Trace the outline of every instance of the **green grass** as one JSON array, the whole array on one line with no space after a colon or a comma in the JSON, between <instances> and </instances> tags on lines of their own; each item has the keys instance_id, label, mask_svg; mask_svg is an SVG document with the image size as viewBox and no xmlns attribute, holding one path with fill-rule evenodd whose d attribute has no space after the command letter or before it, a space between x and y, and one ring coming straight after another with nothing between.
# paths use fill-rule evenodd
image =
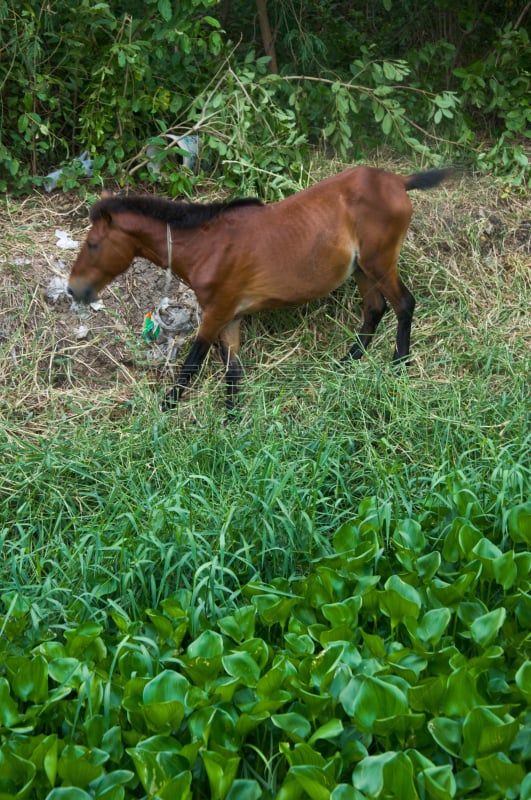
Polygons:
<instances>
[{"instance_id":1,"label":"green grass","mask_svg":"<svg viewBox=\"0 0 531 800\"><path fill-rule=\"evenodd\" d=\"M155 676L186 662L184 647L203 648L205 630L226 633L227 619L254 604L257 629L243 636L272 655L320 638L316 616L329 590L330 615L350 597L361 605L359 624L349 626L370 675L394 673L397 652L410 647L429 664L416 682L406 669L412 695L446 668L409 621L393 616L391 597L418 591L423 614L435 608L455 615L443 642L452 654L449 682L469 663L474 687L480 663L497 662L489 673L489 709L515 707L523 694L527 591L524 524L513 520L530 496L530 281L521 224L526 207L503 199L485 181L469 197L461 186L415 198L414 230L403 251L402 271L417 298L411 368L397 372L389 362L396 323L387 315L366 359L346 367L336 365L359 323L355 288L346 285L333 297L301 309L258 316L246 322L242 355L245 373L239 422L223 425L223 378L213 354L188 398L173 414L161 415L158 402L170 377L156 378L143 364L134 332L100 333L91 342L71 343L61 327L62 313L45 303L26 272L9 261L11 249L28 246L12 232L6 238L8 259L0 264L6 289L0 310L0 470L0 584L0 670L11 682L11 693L33 721L46 690L16 684L12 659L46 659L51 679L59 681L59 642L69 658L82 659L85 646L96 650L85 661L116 699L93 723L81 693L64 714L85 719L83 734L64 722L60 748L63 775L69 774L67 742L108 749L112 719L123 701L119 725L133 741L137 771L142 748L135 715L137 684L123 684L122 649L133 654L132 674ZM292 757L278 738L279 729L299 742L291 727L308 723L281 717L250 743L240 777L268 788L270 798L284 785L285 797L296 797ZM449 586L474 573L461 605L438 598L401 538L422 543L424 558L442 554L436 578ZM474 774L457 773L462 797L517 797L508 777L503 789L493 789L489 771L501 765L474 751ZM416 747L441 767L447 763L458 715L448 699L434 715L439 752L419 732ZM371 727L374 751L366 737L338 747L358 754L394 752L405 747L365 719L346 687L342 702L346 716ZM313 731L326 720L312 711L310 694L299 693L290 713L309 717ZM496 715L478 719L462 699L465 731L499 723ZM135 351L127 365L112 362L111 337ZM516 782L525 760L519 738L508 752ZM488 650L503 617L488 617L489 611L507 618L501 639L505 655ZM343 553L341 541L357 536L354 562ZM27 759L29 744L15 731L12 746ZM205 769L216 770L206 754L197 786L206 786ZM365 692L395 692L377 682L363 684ZM92 728L108 730L105 748ZM9 728L11 698L0 721ZM326 723L338 728L335 705ZM131 777L132 797L144 796ZM268 617L268 607L278 595L278 609ZM47 716L46 733L54 733L56 723ZM379 582L373 596L369 587L372 574ZM114 765L132 769L124 755ZM48 797L45 779L36 797ZM355 799L380 796L369 789ZM486 788L474 790L477 774ZM479 677L476 692L487 697ZM445 599L453 589L437 589ZM311 669L303 659L296 669ZM91 367L81 371L79 358Z\"/></svg>"}]
</instances>

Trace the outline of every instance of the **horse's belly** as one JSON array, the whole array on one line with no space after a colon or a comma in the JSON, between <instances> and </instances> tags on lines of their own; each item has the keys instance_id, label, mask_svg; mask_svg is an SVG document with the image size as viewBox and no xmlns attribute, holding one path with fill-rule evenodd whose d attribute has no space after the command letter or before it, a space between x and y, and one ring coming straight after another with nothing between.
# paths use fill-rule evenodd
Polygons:
<instances>
[{"instance_id":1,"label":"horse's belly","mask_svg":"<svg viewBox=\"0 0 531 800\"><path fill-rule=\"evenodd\" d=\"M320 265L316 261L299 270L287 269L277 269L273 275L270 271L257 272L251 286L240 299L234 316L239 316L270 308L302 304L323 297L344 283L351 275L355 268L357 260L357 251L353 251L347 259L343 259L333 264Z\"/></svg>"}]
</instances>

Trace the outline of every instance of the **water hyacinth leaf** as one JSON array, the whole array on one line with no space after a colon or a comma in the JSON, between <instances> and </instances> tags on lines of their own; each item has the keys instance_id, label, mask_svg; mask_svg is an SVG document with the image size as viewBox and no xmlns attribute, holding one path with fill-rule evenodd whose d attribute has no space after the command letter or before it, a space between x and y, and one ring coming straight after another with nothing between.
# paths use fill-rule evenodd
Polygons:
<instances>
[{"instance_id":1,"label":"water hyacinth leaf","mask_svg":"<svg viewBox=\"0 0 531 800\"><path fill-rule=\"evenodd\" d=\"M475 796L472 793L481 786L481 777L478 771L471 767L467 767L455 773L456 788L459 797Z\"/></svg>"},{"instance_id":2,"label":"water hyacinth leaf","mask_svg":"<svg viewBox=\"0 0 531 800\"><path fill-rule=\"evenodd\" d=\"M148 794L153 794L153 788L161 789L173 778L186 772L188 765L186 758L181 754L181 745L173 738L169 736L155 736L140 742L133 748L127 748L127 752L132 759L138 776L145 790Z\"/></svg>"},{"instance_id":3,"label":"water hyacinth leaf","mask_svg":"<svg viewBox=\"0 0 531 800\"><path fill-rule=\"evenodd\" d=\"M353 627L357 625L358 617L358 613L362 604L362 597L350 597L338 603L330 604L326 604L322 606L322 612L324 616L333 626L337 627L344 625Z\"/></svg>"},{"instance_id":4,"label":"water hyacinth leaf","mask_svg":"<svg viewBox=\"0 0 531 800\"><path fill-rule=\"evenodd\" d=\"M315 644L311 637L306 634L285 633L284 640L286 644L293 653L300 656L304 656L313 654L315 648Z\"/></svg>"},{"instance_id":5,"label":"water hyacinth leaf","mask_svg":"<svg viewBox=\"0 0 531 800\"><path fill-rule=\"evenodd\" d=\"M487 537L481 537L474 547L472 551L482 562L484 566L491 566L490 562L491 562L498 558L502 555L502 551L492 542Z\"/></svg>"},{"instance_id":6,"label":"water hyacinth leaf","mask_svg":"<svg viewBox=\"0 0 531 800\"><path fill-rule=\"evenodd\" d=\"M463 517L472 520L476 518L482 519L484 514L478 499L476 495L468 487L460 485L456 483L452 490L452 499L459 514Z\"/></svg>"},{"instance_id":7,"label":"water hyacinth leaf","mask_svg":"<svg viewBox=\"0 0 531 800\"><path fill-rule=\"evenodd\" d=\"M408 695L409 701L411 708L416 711L426 711L436 716L440 711L442 699L446 691L446 679L442 676L435 678L429 678L413 686L409 686Z\"/></svg>"},{"instance_id":8,"label":"water hyacinth leaf","mask_svg":"<svg viewBox=\"0 0 531 800\"><path fill-rule=\"evenodd\" d=\"M0 797L4 800L18 800L27 797L34 782L36 774L36 766L30 761L17 755L6 747L2 746L0 750Z\"/></svg>"},{"instance_id":9,"label":"water hyacinth leaf","mask_svg":"<svg viewBox=\"0 0 531 800\"><path fill-rule=\"evenodd\" d=\"M231 786L225 800L259 800L263 796L262 789L258 781L249 779L236 779Z\"/></svg>"},{"instance_id":10,"label":"water hyacinth leaf","mask_svg":"<svg viewBox=\"0 0 531 800\"><path fill-rule=\"evenodd\" d=\"M360 629L361 634L365 645L372 656L376 658L386 658L386 647L384 639L380 635L367 633L362 629Z\"/></svg>"},{"instance_id":11,"label":"water hyacinth leaf","mask_svg":"<svg viewBox=\"0 0 531 800\"><path fill-rule=\"evenodd\" d=\"M245 712L241 713L238 718L235 725L235 732L238 737L245 739L251 731L255 730L258 727L266 720L270 719L270 713L267 711L263 711L255 714L250 714Z\"/></svg>"},{"instance_id":12,"label":"water hyacinth leaf","mask_svg":"<svg viewBox=\"0 0 531 800\"><path fill-rule=\"evenodd\" d=\"M121 769L105 775L93 784L93 788L95 792L95 797L98 798L103 797L107 800L109 790L130 784L135 778L135 774L129 770Z\"/></svg>"},{"instance_id":13,"label":"water hyacinth leaf","mask_svg":"<svg viewBox=\"0 0 531 800\"><path fill-rule=\"evenodd\" d=\"M148 617L162 640L166 641L172 638L173 630L173 624L166 616L152 609L147 609L145 613Z\"/></svg>"},{"instance_id":14,"label":"water hyacinth leaf","mask_svg":"<svg viewBox=\"0 0 531 800\"><path fill-rule=\"evenodd\" d=\"M451 611L447 608L433 609L426 612L417 626L414 632L415 637L425 643L432 645L436 645L440 640L447 628L451 619Z\"/></svg>"},{"instance_id":15,"label":"water hyacinth leaf","mask_svg":"<svg viewBox=\"0 0 531 800\"><path fill-rule=\"evenodd\" d=\"M408 684L415 684L426 668L428 663L425 657L405 649L401 651L396 651L389 654L389 661L393 666L395 672L405 679Z\"/></svg>"},{"instance_id":16,"label":"water hyacinth leaf","mask_svg":"<svg viewBox=\"0 0 531 800\"><path fill-rule=\"evenodd\" d=\"M348 594L348 583L346 578L338 569L323 565L320 563L316 567L314 576L309 576L305 582L306 588L305 595L306 601L315 607L315 601L319 595L318 586L321 588L321 596L328 599L329 602L345 599ZM323 604L320 601L317 607ZM310 591L310 585L313 591Z\"/></svg>"},{"instance_id":17,"label":"water hyacinth leaf","mask_svg":"<svg viewBox=\"0 0 531 800\"><path fill-rule=\"evenodd\" d=\"M309 676L311 685L320 689L323 683L327 678L332 681L337 666L342 659L345 649L344 643L334 643L324 649L316 656L310 660Z\"/></svg>"},{"instance_id":18,"label":"water hyacinth leaf","mask_svg":"<svg viewBox=\"0 0 531 800\"><path fill-rule=\"evenodd\" d=\"M405 519L398 522L392 537L392 540L398 549L405 549L410 551L414 557L418 557L426 545L426 539L420 523L412 519Z\"/></svg>"},{"instance_id":19,"label":"water hyacinth leaf","mask_svg":"<svg viewBox=\"0 0 531 800\"><path fill-rule=\"evenodd\" d=\"M330 795L330 800L366 800L366 796L362 794L351 784L342 783L335 787Z\"/></svg>"},{"instance_id":20,"label":"water hyacinth leaf","mask_svg":"<svg viewBox=\"0 0 531 800\"><path fill-rule=\"evenodd\" d=\"M462 722L443 717L438 717L431 720L428 724L428 730L434 739L440 747L454 757L460 757L462 744Z\"/></svg>"},{"instance_id":21,"label":"water hyacinth leaf","mask_svg":"<svg viewBox=\"0 0 531 800\"><path fill-rule=\"evenodd\" d=\"M325 768L327 763L324 757L315 749L306 743L297 743L292 749L286 741L279 744L279 750L283 753L290 767L308 765L317 767L321 769Z\"/></svg>"},{"instance_id":22,"label":"water hyacinth leaf","mask_svg":"<svg viewBox=\"0 0 531 800\"><path fill-rule=\"evenodd\" d=\"M203 750L201 756L208 778L210 789L210 796L211 800L224 800L231 786L235 779L240 761L240 757L229 757L218 752Z\"/></svg>"},{"instance_id":23,"label":"water hyacinth leaf","mask_svg":"<svg viewBox=\"0 0 531 800\"><path fill-rule=\"evenodd\" d=\"M48 696L48 664L45 658L41 654L33 658L24 658L17 664L17 668L12 681L12 688L14 693L23 701L30 701L34 703L44 703Z\"/></svg>"},{"instance_id":24,"label":"water hyacinth leaf","mask_svg":"<svg viewBox=\"0 0 531 800\"><path fill-rule=\"evenodd\" d=\"M429 592L433 594L438 602L443 606L450 607L457 603L466 595L477 576L471 570L462 575L450 584L439 579L434 579L430 587Z\"/></svg>"},{"instance_id":25,"label":"water hyacinth leaf","mask_svg":"<svg viewBox=\"0 0 531 800\"><path fill-rule=\"evenodd\" d=\"M470 629L472 637L477 644L485 648L492 644L498 635L498 633L504 622L506 617L506 612L505 608L498 608L479 617L471 624Z\"/></svg>"},{"instance_id":26,"label":"water hyacinth leaf","mask_svg":"<svg viewBox=\"0 0 531 800\"><path fill-rule=\"evenodd\" d=\"M58 753L58 738L57 734L52 734L44 737L33 751L31 755L31 759L39 771L44 771L51 787L56 783Z\"/></svg>"},{"instance_id":27,"label":"water hyacinth leaf","mask_svg":"<svg viewBox=\"0 0 531 800\"><path fill-rule=\"evenodd\" d=\"M472 602L464 602L460 603L457 609L457 615L467 628L469 628L475 620L488 612L488 609L485 604L480 601L476 601Z\"/></svg>"},{"instance_id":28,"label":"water hyacinth leaf","mask_svg":"<svg viewBox=\"0 0 531 800\"><path fill-rule=\"evenodd\" d=\"M508 757L503 753L496 753L482 758L478 758L476 762L476 766L483 780L487 785L505 793L512 789L516 790L523 780L526 774L520 764L516 764L510 761Z\"/></svg>"},{"instance_id":29,"label":"water hyacinth leaf","mask_svg":"<svg viewBox=\"0 0 531 800\"><path fill-rule=\"evenodd\" d=\"M18 706L15 700L11 697L9 684L6 678L0 676L0 726L8 728L16 724L19 720L20 716L18 710Z\"/></svg>"},{"instance_id":30,"label":"water hyacinth leaf","mask_svg":"<svg viewBox=\"0 0 531 800\"><path fill-rule=\"evenodd\" d=\"M433 551L417 559L414 563L414 568L421 579L425 582L430 582L440 567L441 561L441 556L439 551Z\"/></svg>"},{"instance_id":31,"label":"water hyacinth leaf","mask_svg":"<svg viewBox=\"0 0 531 800\"><path fill-rule=\"evenodd\" d=\"M515 583L518 573L517 565L514 551L508 551L493 561L494 576L497 583L501 585L504 590L510 589Z\"/></svg>"},{"instance_id":32,"label":"water hyacinth leaf","mask_svg":"<svg viewBox=\"0 0 531 800\"><path fill-rule=\"evenodd\" d=\"M380 720L375 720L373 724L373 732L375 735L386 739L392 734L396 736L402 746L405 746L405 742L409 739L414 732L422 729L425 724L425 714L421 713L408 713L404 714L396 715L391 718Z\"/></svg>"},{"instance_id":33,"label":"water hyacinth leaf","mask_svg":"<svg viewBox=\"0 0 531 800\"><path fill-rule=\"evenodd\" d=\"M482 537L481 532L466 519L459 517L454 520L444 540L442 552L443 558L450 563L455 563L461 556L469 560L474 547Z\"/></svg>"},{"instance_id":34,"label":"water hyacinth leaf","mask_svg":"<svg viewBox=\"0 0 531 800\"><path fill-rule=\"evenodd\" d=\"M479 692L477 686L477 679L475 675L465 667L461 667L451 672L447 679L446 691L442 701L442 711L449 716L465 717L467 713L477 706L486 705L486 700Z\"/></svg>"},{"instance_id":35,"label":"water hyacinth leaf","mask_svg":"<svg viewBox=\"0 0 531 800\"><path fill-rule=\"evenodd\" d=\"M207 728L208 728L207 736L205 742L210 748L219 752L223 749L226 751L237 751L241 745L241 741L237 735L235 729L237 718L232 709L214 708L211 713ZM232 715L228 712L232 710Z\"/></svg>"},{"instance_id":36,"label":"water hyacinth leaf","mask_svg":"<svg viewBox=\"0 0 531 800\"><path fill-rule=\"evenodd\" d=\"M98 662L104 659L107 653L106 647L100 635L103 631L102 625L92 622L86 622L73 629L65 631L66 647L67 656L78 658L86 663L91 661Z\"/></svg>"},{"instance_id":37,"label":"water hyacinth leaf","mask_svg":"<svg viewBox=\"0 0 531 800\"><path fill-rule=\"evenodd\" d=\"M331 719L318 728L312 735L308 741L308 745L312 745L319 740L329 740L334 739L341 735L344 729L342 721L338 719Z\"/></svg>"},{"instance_id":38,"label":"water hyacinth leaf","mask_svg":"<svg viewBox=\"0 0 531 800\"><path fill-rule=\"evenodd\" d=\"M180 727L185 711L185 699L190 686L188 680L183 676L171 670L164 670L144 686L142 700L144 705L142 710L150 728L161 733L165 727L169 729Z\"/></svg>"},{"instance_id":39,"label":"water hyacinth leaf","mask_svg":"<svg viewBox=\"0 0 531 800\"><path fill-rule=\"evenodd\" d=\"M380 755L370 756L364 759L355 767L353 775L353 783L358 789L370 798L384 797L399 800L418 800L418 795L414 781L414 774L412 762L405 753L389 751Z\"/></svg>"},{"instance_id":40,"label":"water hyacinth leaf","mask_svg":"<svg viewBox=\"0 0 531 800\"><path fill-rule=\"evenodd\" d=\"M531 702L531 661L526 661L519 668L515 676L515 682L518 688L528 702Z\"/></svg>"},{"instance_id":41,"label":"water hyacinth leaf","mask_svg":"<svg viewBox=\"0 0 531 800\"><path fill-rule=\"evenodd\" d=\"M416 589L403 581L398 575L393 575L387 580L384 590L378 593L380 608L391 620L394 625L408 617L417 618L420 612L421 604L421 599L419 594Z\"/></svg>"},{"instance_id":42,"label":"water hyacinth leaf","mask_svg":"<svg viewBox=\"0 0 531 800\"><path fill-rule=\"evenodd\" d=\"M301 786L304 791L304 796L314 800L329 800L330 796L330 788L325 771L314 766L304 765L291 767L287 777L294 779Z\"/></svg>"},{"instance_id":43,"label":"water hyacinth leaf","mask_svg":"<svg viewBox=\"0 0 531 800\"><path fill-rule=\"evenodd\" d=\"M46 796L46 800L92 800L92 795L83 790L73 786L67 787L60 787L52 789Z\"/></svg>"},{"instance_id":44,"label":"water hyacinth leaf","mask_svg":"<svg viewBox=\"0 0 531 800\"><path fill-rule=\"evenodd\" d=\"M188 771L184 771L174 776L167 781L162 788L161 787L155 796L161 800L176 800L177 797L180 800L192 800L192 773ZM107 800L105 796L102 800Z\"/></svg>"},{"instance_id":45,"label":"water hyacinth leaf","mask_svg":"<svg viewBox=\"0 0 531 800\"><path fill-rule=\"evenodd\" d=\"M261 677L257 683L256 690L258 697L265 699L269 697L283 687L285 680L292 674L290 668L286 660L281 660Z\"/></svg>"},{"instance_id":46,"label":"water hyacinth leaf","mask_svg":"<svg viewBox=\"0 0 531 800\"><path fill-rule=\"evenodd\" d=\"M62 752L57 763L57 772L63 783L81 788L87 788L91 782L103 775L104 770L101 762L103 758L98 758L97 752L78 745L67 745ZM109 758L107 754L103 754L104 758Z\"/></svg>"},{"instance_id":47,"label":"water hyacinth leaf","mask_svg":"<svg viewBox=\"0 0 531 800\"><path fill-rule=\"evenodd\" d=\"M287 620L294 605L298 602L298 598L292 598L280 597L277 595L260 595L252 597L252 601L261 619L268 627L278 623L283 627Z\"/></svg>"},{"instance_id":48,"label":"water hyacinth leaf","mask_svg":"<svg viewBox=\"0 0 531 800\"><path fill-rule=\"evenodd\" d=\"M507 523L509 534L512 540L517 543L523 543L531 548L531 501L513 507L508 514Z\"/></svg>"},{"instance_id":49,"label":"water hyacinth leaf","mask_svg":"<svg viewBox=\"0 0 531 800\"><path fill-rule=\"evenodd\" d=\"M355 550L360 540L360 534L358 526L353 523L345 523L337 530L333 537L333 542L334 550L339 554L344 554Z\"/></svg>"},{"instance_id":50,"label":"water hyacinth leaf","mask_svg":"<svg viewBox=\"0 0 531 800\"><path fill-rule=\"evenodd\" d=\"M376 720L382 720L408 713L408 703L406 695L399 688L388 681L374 677L368 676L358 680L352 679L341 693L340 700L346 713L355 719L364 730L371 731Z\"/></svg>"},{"instance_id":51,"label":"water hyacinth leaf","mask_svg":"<svg viewBox=\"0 0 531 800\"><path fill-rule=\"evenodd\" d=\"M244 652L237 652L222 657L222 663L226 672L232 677L240 679L247 687L255 687L260 677L260 669L258 665L248 653Z\"/></svg>"},{"instance_id":52,"label":"water hyacinth leaf","mask_svg":"<svg viewBox=\"0 0 531 800\"><path fill-rule=\"evenodd\" d=\"M256 611L254 607L250 605L238 609L232 614L222 618L219 622L219 627L222 632L238 643L245 641L254 637Z\"/></svg>"},{"instance_id":53,"label":"water hyacinth leaf","mask_svg":"<svg viewBox=\"0 0 531 800\"><path fill-rule=\"evenodd\" d=\"M261 670L267 665L270 660L271 652L270 647L264 639L255 637L240 644L239 651L250 654Z\"/></svg>"},{"instance_id":54,"label":"water hyacinth leaf","mask_svg":"<svg viewBox=\"0 0 531 800\"><path fill-rule=\"evenodd\" d=\"M517 573L517 580L523 582L527 581L528 577L531 572L531 552L525 552L515 553L514 557Z\"/></svg>"},{"instance_id":55,"label":"water hyacinth leaf","mask_svg":"<svg viewBox=\"0 0 531 800\"><path fill-rule=\"evenodd\" d=\"M217 677L222 665L222 657L224 650L223 637L215 631L206 630L200 636L189 645L186 652L186 656L182 660L185 670L193 682L200 685Z\"/></svg>"},{"instance_id":56,"label":"water hyacinth leaf","mask_svg":"<svg viewBox=\"0 0 531 800\"><path fill-rule=\"evenodd\" d=\"M469 712L463 723L463 742L461 756L469 765L473 765L475 759L479 756L484 756L497 752L508 752L520 728L520 723L517 719L507 722L503 721L486 707L477 707Z\"/></svg>"},{"instance_id":57,"label":"water hyacinth leaf","mask_svg":"<svg viewBox=\"0 0 531 800\"><path fill-rule=\"evenodd\" d=\"M224 651L223 638L219 633L211 630L206 630L187 647L187 656L191 659L200 659L211 660L222 657Z\"/></svg>"},{"instance_id":58,"label":"water hyacinth leaf","mask_svg":"<svg viewBox=\"0 0 531 800\"><path fill-rule=\"evenodd\" d=\"M300 714L293 712L286 712L288 713L272 715L271 719L274 725L285 732L293 741L298 742L305 740L311 732L311 726L308 720Z\"/></svg>"},{"instance_id":59,"label":"water hyacinth leaf","mask_svg":"<svg viewBox=\"0 0 531 800\"><path fill-rule=\"evenodd\" d=\"M75 658L66 657L62 658L56 658L49 662L48 667L49 676L57 683L70 687L76 688L81 684L83 668L81 662Z\"/></svg>"},{"instance_id":60,"label":"water hyacinth leaf","mask_svg":"<svg viewBox=\"0 0 531 800\"><path fill-rule=\"evenodd\" d=\"M432 800L451 800L455 797L456 789L456 783L450 765L444 766L434 766L426 769L419 773L417 777L418 784L421 791L421 795Z\"/></svg>"},{"instance_id":61,"label":"water hyacinth leaf","mask_svg":"<svg viewBox=\"0 0 531 800\"><path fill-rule=\"evenodd\" d=\"M524 778L520 787L520 800L531 800L531 771Z\"/></svg>"}]
</instances>

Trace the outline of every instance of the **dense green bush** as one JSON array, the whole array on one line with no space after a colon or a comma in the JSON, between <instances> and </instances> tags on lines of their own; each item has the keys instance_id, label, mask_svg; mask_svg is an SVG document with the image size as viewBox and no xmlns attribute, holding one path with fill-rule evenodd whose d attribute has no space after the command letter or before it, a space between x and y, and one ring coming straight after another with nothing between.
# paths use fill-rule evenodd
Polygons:
<instances>
[{"instance_id":1,"label":"dense green bush","mask_svg":"<svg viewBox=\"0 0 531 800\"><path fill-rule=\"evenodd\" d=\"M198 179L194 172L182 168L179 138L189 133L199 134L202 149L200 164L205 174L221 177L226 190L280 191L284 178L289 188L290 170L300 171L308 145L324 147L352 162L382 144L405 153L416 151L432 160L471 160L503 174L513 185L523 183L528 162L524 145L529 130L529 75L525 59L528 40L524 27L507 21L506 13L487 18L486 11L474 18L466 2L458 17L466 36L451 26L448 5L441 0L435 5L435 26L430 9L401 0L400 17L410 14L421 19L426 31L424 39L396 24L397 10L388 3L375 7L372 17L334 2L320 2L303 18L288 0L272 5L279 55L279 75L268 75L252 5L235 2L224 19L224 5L211 0L185 0L175 5L166 0L116 3L83 1L76 6L61 0L50 6L42 0L22 4L9 0L0 9L0 188L27 189L58 165L69 165L62 177L62 186L76 185L83 171L75 159L86 148L94 161L94 183L111 176L122 182L163 178L168 193L191 193Z\"/></svg>"}]
</instances>

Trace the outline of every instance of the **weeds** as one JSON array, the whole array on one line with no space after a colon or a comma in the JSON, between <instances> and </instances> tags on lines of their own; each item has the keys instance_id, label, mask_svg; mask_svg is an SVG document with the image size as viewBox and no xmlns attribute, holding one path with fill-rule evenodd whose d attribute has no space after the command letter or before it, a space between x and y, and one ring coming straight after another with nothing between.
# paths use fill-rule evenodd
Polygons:
<instances>
[{"instance_id":1,"label":"weeds","mask_svg":"<svg viewBox=\"0 0 531 800\"><path fill-rule=\"evenodd\" d=\"M350 285L318 305L248 320L242 356L246 371L239 423L222 426L222 375L212 358L198 387L173 415L159 413L160 378L139 360L134 331L116 314L91 341L77 343L67 336L67 312L47 305L27 272L2 261L5 291L0 309L2 398L0 406L0 543L3 612L0 616L0 721L2 732L0 787L13 795L25 785L38 797L54 800L54 787L77 786L81 797L138 796L156 782L161 797L197 797L225 783L227 796L274 797L325 796L375 798L398 777L408 797L516 797L520 784L525 795L524 701L529 692L526 653L530 481L528 276L520 231L523 208L506 207L478 182L475 196L456 189L416 202L415 228L404 250L403 273L419 299L410 371L399 373L389 364L395 325L389 317L364 361L341 368L336 364L357 324L357 299ZM495 216L497 233L484 238L484 215Z\"/></svg>"}]
</instances>

